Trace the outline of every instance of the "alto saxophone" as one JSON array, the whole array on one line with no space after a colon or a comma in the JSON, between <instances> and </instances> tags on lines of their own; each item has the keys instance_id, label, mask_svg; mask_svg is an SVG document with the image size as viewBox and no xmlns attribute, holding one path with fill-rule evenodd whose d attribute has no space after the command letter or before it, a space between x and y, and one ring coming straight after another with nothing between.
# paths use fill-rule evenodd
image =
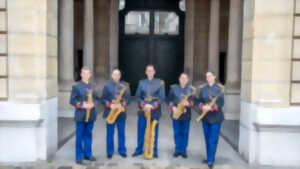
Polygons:
<instances>
[{"instance_id":1,"label":"alto saxophone","mask_svg":"<svg viewBox=\"0 0 300 169\"><path fill-rule=\"evenodd\" d=\"M88 98L86 102L83 103L88 104L92 104L93 102L92 90L90 88L88 91L88 96L87 94ZM91 109L87 109L86 111L86 115L85 122L88 122L90 117L90 113Z\"/></svg>"},{"instance_id":2,"label":"alto saxophone","mask_svg":"<svg viewBox=\"0 0 300 169\"><path fill-rule=\"evenodd\" d=\"M221 91L218 95L211 100L208 104L205 105L210 106L211 106L215 105L217 100L223 93L223 91ZM202 119L207 115L208 111L203 111L202 114L197 117L196 121L198 122Z\"/></svg>"},{"instance_id":3,"label":"alto saxophone","mask_svg":"<svg viewBox=\"0 0 300 169\"><path fill-rule=\"evenodd\" d=\"M186 113L187 110L186 109L185 103L188 101L189 97L190 97L196 93L196 91L194 87L192 87L192 91L193 89L192 93L189 94L183 97L183 99L179 102L181 103L177 104L177 111L175 112L173 112L173 117L175 120L179 119L182 114Z\"/></svg>"},{"instance_id":4,"label":"alto saxophone","mask_svg":"<svg viewBox=\"0 0 300 169\"><path fill-rule=\"evenodd\" d=\"M125 111L125 107L123 106L121 106L121 107L113 109L110 110L109 114L106 119L106 120L108 124L113 124L116 120L118 116L120 113ZM127 89L124 85L121 86L123 87L120 92L120 94L111 102L114 104L120 104L121 101L124 94Z\"/></svg>"},{"instance_id":5,"label":"alto saxophone","mask_svg":"<svg viewBox=\"0 0 300 169\"><path fill-rule=\"evenodd\" d=\"M151 121L151 109L149 108L147 108L145 112L145 116L147 120L146 127L146 132L144 146L144 158L148 160L152 159L153 157L154 145L155 129L158 122L156 121L158 120L153 120L152 124Z\"/></svg>"}]
</instances>

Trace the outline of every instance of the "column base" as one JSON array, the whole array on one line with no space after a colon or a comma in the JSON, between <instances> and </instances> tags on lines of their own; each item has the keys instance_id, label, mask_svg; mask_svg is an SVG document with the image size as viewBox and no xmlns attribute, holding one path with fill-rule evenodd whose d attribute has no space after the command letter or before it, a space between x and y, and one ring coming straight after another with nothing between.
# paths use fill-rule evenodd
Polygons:
<instances>
[{"instance_id":1,"label":"column base","mask_svg":"<svg viewBox=\"0 0 300 169\"><path fill-rule=\"evenodd\" d=\"M39 160L45 161L52 158L57 150L57 98L52 98L42 102L38 104L21 104L6 102L1 102L0 105L1 108L0 113L0 148L2 153L0 155L0 162L6 163L15 162L33 162Z\"/></svg>"},{"instance_id":2,"label":"column base","mask_svg":"<svg viewBox=\"0 0 300 169\"><path fill-rule=\"evenodd\" d=\"M266 108L260 107L255 104L244 102L242 100L241 105L240 132L239 147L239 153L251 164L265 165L276 166L300 166L300 146L299 142L300 138L300 118L299 120L300 107L276 108Z\"/></svg>"},{"instance_id":3,"label":"column base","mask_svg":"<svg viewBox=\"0 0 300 169\"><path fill-rule=\"evenodd\" d=\"M224 111L224 115L226 120L239 120L240 118L240 93L225 93L225 98Z\"/></svg>"}]
</instances>

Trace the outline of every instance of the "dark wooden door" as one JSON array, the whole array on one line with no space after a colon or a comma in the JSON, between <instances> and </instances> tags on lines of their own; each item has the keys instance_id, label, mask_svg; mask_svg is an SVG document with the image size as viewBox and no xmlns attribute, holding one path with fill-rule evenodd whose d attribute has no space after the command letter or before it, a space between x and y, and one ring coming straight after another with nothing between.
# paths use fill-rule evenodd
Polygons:
<instances>
[{"instance_id":1,"label":"dark wooden door","mask_svg":"<svg viewBox=\"0 0 300 169\"><path fill-rule=\"evenodd\" d=\"M146 78L145 71L146 64L154 64L156 71L156 77L164 80L168 91L171 84L177 83L178 77L181 72L183 72L184 60L184 25L185 13L179 9L179 0L127 0L125 9L119 12L119 18L120 27L119 36L119 66L122 72L122 79L130 83L131 92L134 96L139 80ZM127 33L125 29L126 21L126 17L131 12L143 12L147 13L149 25L147 25L149 31L146 33L141 33L137 32L133 33ZM160 13L166 14L173 13L173 16L177 15L178 23L178 28L176 33L167 33L155 31L156 24L160 23L157 19Z\"/></svg>"}]
</instances>

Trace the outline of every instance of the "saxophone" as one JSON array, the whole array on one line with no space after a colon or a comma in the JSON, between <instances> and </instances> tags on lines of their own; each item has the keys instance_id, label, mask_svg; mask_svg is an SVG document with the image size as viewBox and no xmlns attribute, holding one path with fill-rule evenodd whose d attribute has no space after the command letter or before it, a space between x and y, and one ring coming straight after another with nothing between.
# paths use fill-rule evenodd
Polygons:
<instances>
[{"instance_id":1,"label":"saxophone","mask_svg":"<svg viewBox=\"0 0 300 169\"><path fill-rule=\"evenodd\" d=\"M152 124L151 121L151 109L146 109L145 114L146 120L147 118L146 128L146 132L144 146L144 158L148 160L152 159L153 157L154 141L155 133L155 129L158 122L156 121L158 120L153 120Z\"/></svg>"},{"instance_id":2,"label":"saxophone","mask_svg":"<svg viewBox=\"0 0 300 169\"><path fill-rule=\"evenodd\" d=\"M118 116L120 113L125 111L125 110L124 106L119 107L121 108L111 109L109 113L109 114L106 119L106 120L108 124L113 124L116 120ZM123 88L121 89L120 94L111 102L114 104L120 104L121 101L124 94L127 89L127 87L125 87L125 86L121 84Z\"/></svg>"},{"instance_id":3,"label":"saxophone","mask_svg":"<svg viewBox=\"0 0 300 169\"><path fill-rule=\"evenodd\" d=\"M88 95L87 96L88 98L86 102L83 103L87 104L92 104L93 102L93 98L92 91L90 88L88 91ZM86 115L85 122L88 122L89 121L91 109L87 109L86 111Z\"/></svg>"},{"instance_id":4,"label":"saxophone","mask_svg":"<svg viewBox=\"0 0 300 169\"><path fill-rule=\"evenodd\" d=\"M223 90L216 96L207 104L205 105L211 106L215 105L218 98L222 95L224 91ZM203 113L197 117L196 121L198 122L202 119L207 115L208 111L203 111L205 112L201 112Z\"/></svg>"},{"instance_id":5,"label":"saxophone","mask_svg":"<svg viewBox=\"0 0 300 169\"><path fill-rule=\"evenodd\" d=\"M175 120L179 119L182 114L186 113L187 110L186 109L185 103L188 101L189 97L193 96L196 92L195 88L193 86L192 89L193 91L189 94L184 96L182 100L181 100L179 104L177 104L177 111L175 112L173 112L173 117Z\"/></svg>"}]
</instances>

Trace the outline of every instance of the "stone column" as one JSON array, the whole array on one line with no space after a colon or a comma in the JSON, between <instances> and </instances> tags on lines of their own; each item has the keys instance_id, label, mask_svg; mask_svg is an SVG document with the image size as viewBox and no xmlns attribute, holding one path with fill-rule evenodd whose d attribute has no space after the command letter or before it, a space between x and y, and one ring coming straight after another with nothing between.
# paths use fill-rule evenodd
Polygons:
<instances>
[{"instance_id":1,"label":"stone column","mask_svg":"<svg viewBox=\"0 0 300 169\"><path fill-rule=\"evenodd\" d=\"M194 55L194 31L195 33L194 24L195 26L194 21L195 14L194 7L194 0L187 0L186 3L186 10L185 29L185 55L184 68L185 72L189 75L190 79L190 81L193 81L193 73Z\"/></svg>"},{"instance_id":2,"label":"stone column","mask_svg":"<svg viewBox=\"0 0 300 169\"><path fill-rule=\"evenodd\" d=\"M59 77L60 81L64 84L69 84L73 82L74 80L74 0L60 0L59 9L60 16L59 31L59 40L60 44L59 55Z\"/></svg>"},{"instance_id":3,"label":"stone column","mask_svg":"<svg viewBox=\"0 0 300 169\"><path fill-rule=\"evenodd\" d=\"M94 9L94 5L93 1L95 0L85 0L84 3L84 46L83 53L84 51L83 57L84 65L89 67L91 70L93 74L94 72Z\"/></svg>"},{"instance_id":4,"label":"stone column","mask_svg":"<svg viewBox=\"0 0 300 169\"><path fill-rule=\"evenodd\" d=\"M210 20L209 35L209 52L208 50L209 55L208 62L208 66L209 70L214 71L218 78L219 76L219 30L220 12L220 0L211 0Z\"/></svg>"},{"instance_id":5,"label":"stone column","mask_svg":"<svg viewBox=\"0 0 300 169\"><path fill-rule=\"evenodd\" d=\"M118 50L119 26L119 0L111 0L110 3L110 13L109 11L110 17L110 28L109 47L109 73L111 73L113 68L117 67L118 65Z\"/></svg>"},{"instance_id":6,"label":"stone column","mask_svg":"<svg viewBox=\"0 0 300 169\"><path fill-rule=\"evenodd\" d=\"M242 0L231 0L230 3L229 25L228 49L227 62L227 67L226 65L227 70L226 75L226 89L229 89L229 91L239 91L240 89L241 73L241 60L242 38L242 21L243 15L242 4Z\"/></svg>"}]
</instances>

